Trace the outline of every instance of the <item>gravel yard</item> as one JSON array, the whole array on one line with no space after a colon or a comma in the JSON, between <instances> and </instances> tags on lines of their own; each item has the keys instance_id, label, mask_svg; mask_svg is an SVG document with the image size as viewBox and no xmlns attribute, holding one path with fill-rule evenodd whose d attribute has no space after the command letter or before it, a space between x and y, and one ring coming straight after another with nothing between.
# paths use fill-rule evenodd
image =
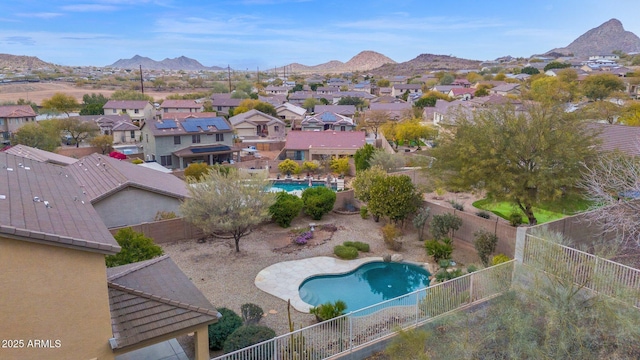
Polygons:
<instances>
[{"instance_id":1,"label":"gravel yard","mask_svg":"<svg viewBox=\"0 0 640 360\"><path fill-rule=\"evenodd\" d=\"M333 213L324 216L322 220L315 222L319 225L332 224L338 228L335 232L325 231L316 232L313 242L303 246L292 244L293 234L291 229L307 227L313 220L306 216L300 216L292 224L292 228L284 229L273 223L264 225L240 240L240 252L236 254L232 239L210 239L202 244L194 240L162 245L165 251L211 302L215 307L225 307L239 313L241 304L254 303L260 306L266 315L260 323L275 330L278 335L288 333L287 305L285 301L261 291L253 283L259 271L274 263L316 256L333 256L333 247L345 241L362 241L370 244L371 250L366 256L380 256L391 253L384 245L379 229L384 223L376 223L371 218L364 220L358 215L341 215ZM405 224L402 250L398 252L407 260L419 262L427 262L427 256L422 242L417 241L415 231L410 224ZM453 258L460 263L479 263L475 250L457 242ZM313 315L302 313L292 309L291 314L296 329L314 324L316 321ZM188 355L192 355L189 337L180 340ZM212 351L211 356L221 355Z\"/></svg>"}]
</instances>

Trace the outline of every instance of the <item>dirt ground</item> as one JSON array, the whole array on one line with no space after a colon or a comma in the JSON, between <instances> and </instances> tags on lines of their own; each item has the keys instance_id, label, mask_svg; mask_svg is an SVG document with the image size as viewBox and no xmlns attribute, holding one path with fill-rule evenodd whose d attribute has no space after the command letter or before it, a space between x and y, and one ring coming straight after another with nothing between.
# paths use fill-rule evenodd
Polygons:
<instances>
[{"instance_id":1,"label":"dirt ground","mask_svg":"<svg viewBox=\"0 0 640 360\"><path fill-rule=\"evenodd\" d=\"M371 251L360 256L378 256L395 253L401 254L404 259L424 263L430 261L424 248L424 243L417 240L415 229L409 224L405 224L402 250L395 252L386 249L379 229L384 225L383 221L376 223L371 218L363 219L358 215L343 215L332 213L324 216L321 221L315 221L304 215L295 219L291 228L285 229L273 224L265 224L240 241L240 252L236 254L233 239L224 239L212 238L201 244L196 239L162 245L164 249L214 306L228 308L239 314L241 304L250 303L258 304L266 314L260 324L273 328L279 336L288 332L287 305L286 301L263 292L255 286L254 281L258 272L274 263L316 256L333 256L333 247L347 241L362 241L370 244ZM453 259L460 264L480 263L475 250L461 242L454 241ZM307 228L311 222L318 224L314 239L308 244L303 246L292 244L296 229ZM315 318L311 314L302 313L292 309L291 314L295 329L315 324ZM188 353L192 343L192 338L184 337L178 339ZM322 225L329 225L335 227L336 231L322 230ZM214 352L210 352L212 357L221 354Z\"/></svg>"},{"instance_id":2,"label":"dirt ground","mask_svg":"<svg viewBox=\"0 0 640 360\"><path fill-rule=\"evenodd\" d=\"M43 99L51 98L53 94L59 92L73 96L81 103L83 94L100 93L108 97L116 90L100 89L94 89L90 87L77 87L74 83L54 82L40 82L38 83L12 84L6 84L0 85L0 103L8 101L15 102L22 98L23 99L32 101L40 105ZM197 90L166 92L158 92L151 89L145 89L145 94L152 96L155 100L164 99L169 95L180 93L196 92Z\"/></svg>"}]
</instances>

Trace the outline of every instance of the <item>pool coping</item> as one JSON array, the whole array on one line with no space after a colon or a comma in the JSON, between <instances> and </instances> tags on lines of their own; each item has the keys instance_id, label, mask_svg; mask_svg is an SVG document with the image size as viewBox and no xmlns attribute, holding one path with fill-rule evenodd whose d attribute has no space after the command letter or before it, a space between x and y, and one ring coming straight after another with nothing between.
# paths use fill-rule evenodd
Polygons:
<instances>
[{"instance_id":1,"label":"pool coping","mask_svg":"<svg viewBox=\"0 0 640 360\"><path fill-rule=\"evenodd\" d=\"M257 287L261 290L285 301L290 300L293 307L298 311L308 313L310 308L314 306L303 301L300 297L298 289L305 280L313 276L320 275L331 275L347 273L366 263L377 261L383 261L382 257L373 257L359 258L352 260L344 260L333 257L321 256L276 263L260 271L257 275L254 282Z\"/></svg>"}]
</instances>

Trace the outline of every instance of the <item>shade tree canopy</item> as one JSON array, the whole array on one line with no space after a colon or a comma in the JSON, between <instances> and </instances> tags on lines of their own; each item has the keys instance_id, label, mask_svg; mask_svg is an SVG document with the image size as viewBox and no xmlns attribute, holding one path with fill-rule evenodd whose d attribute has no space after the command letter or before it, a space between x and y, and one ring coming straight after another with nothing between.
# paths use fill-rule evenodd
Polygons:
<instances>
[{"instance_id":1,"label":"shade tree canopy","mask_svg":"<svg viewBox=\"0 0 640 360\"><path fill-rule=\"evenodd\" d=\"M465 190L484 190L491 199L510 202L522 210L532 226L538 222L532 207L542 202L556 200L578 183L583 163L595 154L597 140L595 132L586 126L576 117L563 111L562 107L532 104L519 109L512 106L496 106L471 113L457 113L452 131L443 135L438 146L431 151L435 159L432 170L450 187Z\"/></svg>"}]
</instances>

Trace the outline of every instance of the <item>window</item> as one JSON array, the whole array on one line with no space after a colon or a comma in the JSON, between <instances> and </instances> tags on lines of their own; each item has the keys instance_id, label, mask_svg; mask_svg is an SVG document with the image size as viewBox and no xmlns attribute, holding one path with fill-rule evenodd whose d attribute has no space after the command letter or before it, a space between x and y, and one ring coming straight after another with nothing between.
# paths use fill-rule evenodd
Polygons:
<instances>
[{"instance_id":1,"label":"window","mask_svg":"<svg viewBox=\"0 0 640 360\"><path fill-rule=\"evenodd\" d=\"M148 134L145 134L146 140L147 144L148 142Z\"/></svg>"},{"instance_id":2,"label":"window","mask_svg":"<svg viewBox=\"0 0 640 360\"><path fill-rule=\"evenodd\" d=\"M170 155L166 155L168 156L160 156L161 165L164 166L172 166L172 156Z\"/></svg>"},{"instance_id":3,"label":"window","mask_svg":"<svg viewBox=\"0 0 640 360\"><path fill-rule=\"evenodd\" d=\"M112 109L112 113L115 114L117 113L117 111L114 107L114 109Z\"/></svg>"},{"instance_id":4,"label":"window","mask_svg":"<svg viewBox=\"0 0 640 360\"><path fill-rule=\"evenodd\" d=\"M340 129L340 131L346 131L346 126L341 126Z\"/></svg>"},{"instance_id":5,"label":"window","mask_svg":"<svg viewBox=\"0 0 640 360\"><path fill-rule=\"evenodd\" d=\"M199 133L198 135L192 135L192 143L200 143L201 141Z\"/></svg>"},{"instance_id":6,"label":"window","mask_svg":"<svg viewBox=\"0 0 640 360\"><path fill-rule=\"evenodd\" d=\"M217 110L220 111L222 111L222 106L217 106Z\"/></svg>"},{"instance_id":7,"label":"window","mask_svg":"<svg viewBox=\"0 0 640 360\"><path fill-rule=\"evenodd\" d=\"M127 112L127 110L126 109L122 109L121 112L126 114Z\"/></svg>"},{"instance_id":8,"label":"window","mask_svg":"<svg viewBox=\"0 0 640 360\"><path fill-rule=\"evenodd\" d=\"M135 139L135 130L131 130L130 133L130 137L131 139Z\"/></svg>"},{"instance_id":9,"label":"window","mask_svg":"<svg viewBox=\"0 0 640 360\"><path fill-rule=\"evenodd\" d=\"M2 119L0 119L0 125L4 125L4 120Z\"/></svg>"},{"instance_id":10,"label":"window","mask_svg":"<svg viewBox=\"0 0 640 360\"><path fill-rule=\"evenodd\" d=\"M168 108L164 108L164 113L168 113L169 108L168 110Z\"/></svg>"},{"instance_id":11,"label":"window","mask_svg":"<svg viewBox=\"0 0 640 360\"><path fill-rule=\"evenodd\" d=\"M177 145L181 144L181 137L179 136L174 136L174 145Z\"/></svg>"},{"instance_id":12,"label":"window","mask_svg":"<svg viewBox=\"0 0 640 360\"><path fill-rule=\"evenodd\" d=\"M224 134L220 133L221 134L216 134L216 141L220 142L224 141Z\"/></svg>"},{"instance_id":13,"label":"window","mask_svg":"<svg viewBox=\"0 0 640 360\"><path fill-rule=\"evenodd\" d=\"M139 113L139 109L134 109L134 113L137 114Z\"/></svg>"},{"instance_id":14,"label":"window","mask_svg":"<svg viewBox=\"0 0 640 360\"><path fill-rule=\"evenodd\" d=\"M274 132L279 132L279 126L275 125L277 126L274 126Z\"/></svg>"}]
</instances>

